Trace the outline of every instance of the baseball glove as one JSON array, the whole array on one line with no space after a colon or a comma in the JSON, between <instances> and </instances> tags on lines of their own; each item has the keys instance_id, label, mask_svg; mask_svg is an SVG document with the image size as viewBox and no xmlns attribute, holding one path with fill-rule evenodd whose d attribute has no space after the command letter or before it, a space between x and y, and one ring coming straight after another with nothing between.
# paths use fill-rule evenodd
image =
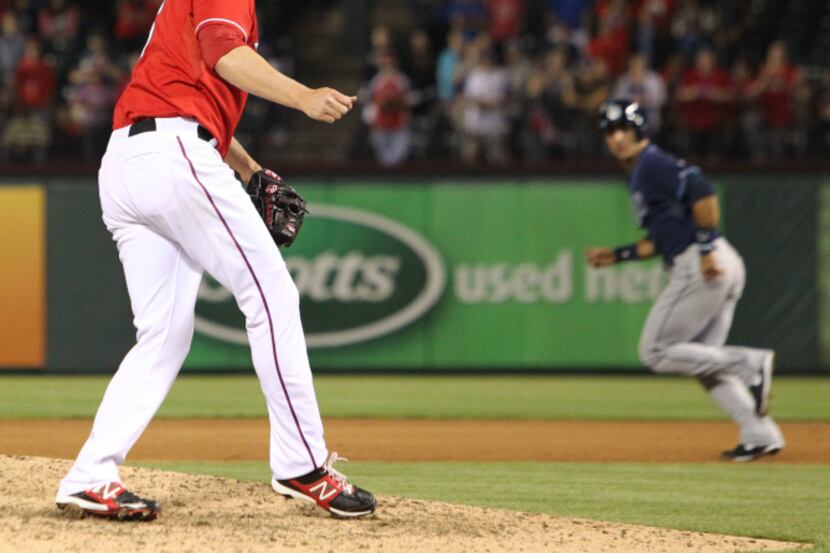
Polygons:
<instances>
[{"instance_id":1,"label":"baseball glove","mask_svg":"<svg viewBox=\"0 0 830 553\"><path fill-rule=\"evenodd\" d=\"M293 243L301 229L305 216L308 212L306 202L292 187L285 185L281 177L269 169L263 169L255 173L248 182L246 190L263 221L278 247L289 247Z\"/></svg>"}]
</instances>

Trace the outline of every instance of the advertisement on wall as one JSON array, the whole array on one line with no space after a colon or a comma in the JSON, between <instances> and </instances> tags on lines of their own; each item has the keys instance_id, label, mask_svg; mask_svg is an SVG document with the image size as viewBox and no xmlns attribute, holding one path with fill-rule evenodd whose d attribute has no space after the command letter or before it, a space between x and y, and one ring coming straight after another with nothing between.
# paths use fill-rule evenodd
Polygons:
<instances>
[{"instance_id":1,"label":"advertisement on wall","mask_svg":"<svg viewBox=\"0 0 830 553\"><path fill-rule=\"evenodd\" d=\"M0 256L3 260L0 278L0 368L42 368L46 359L46 338L45 319L46 315L45 210L45 190L39 186L22 186L11 185L0 188Z\"/></svg>"},{"instance_id":2,"label":"advertisement on wall","mask_svg":"<svg viewBox=\"0 0 830 553\"><path fill-rule=\"evenodd\" d=\"M340 369L404 368L423 369L538 367L637 367L636 346L642 321L664 282L664 271L658 262L627 264L605 270L590 270L583 261L583 249L596 245L617 245L638 237L624 187L590 182L561 186L525 182L474 185L446 183L431 186L341 185L334 187L303 185L301 192L309 198L311 212L295 245L282 252L300 293L303 322L312 363L316 367ZM197 368L247 367L251 364L243 320L231 295L212 279L204 279L197 304L196 336L186 366Z\"/></svg>"},{"instance_id":3,"label":"advertisement on wall","mask_svg":"<svg viewBox=\"0 0 830 553\"><path fill-rule=\"evenodd\" d=\"M311 361L315 370L523 370L644 369L635 352L642 324L666 277L659 262L629 263L602 270L589 270L583 261L583 251L592 245L621 245L639 238L622 179L581 180L552 178L538 181L424 180L417 182L294 182L310 202L311 213L295 246L281 251L298 288ZM0 186L3 268L0 274L0 369L43 369L56 372L113 372L135 342L136 332L118 251L102 221L95 181L79 179L21 186L10 182ZM782 372L830 371L830 191L825 179L799 179L800 186L781 186L779 177L728 178L720 196L727 236L745 259L748 282L736 313L729 343L776 349ZM197 307L197 328L186 369L250 371L251 361L242 318L230 294L209 278L204 278ZM769 232L767 221L776 221L776 232Z\"/></svg>"}]
</instances>

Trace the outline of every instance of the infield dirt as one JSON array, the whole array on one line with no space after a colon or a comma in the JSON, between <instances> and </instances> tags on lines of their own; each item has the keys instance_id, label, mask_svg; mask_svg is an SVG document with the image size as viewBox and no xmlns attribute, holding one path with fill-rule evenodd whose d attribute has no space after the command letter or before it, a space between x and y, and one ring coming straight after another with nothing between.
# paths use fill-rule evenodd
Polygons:
<instances>
[{"instance_id":1,"label":"infield dirt","mask_svg":"<svg viewBox=\"0 0 830 553\"><path fill-rule=\"evenodd\" d=\"M153 523L122 523L91 519L78 519L58 511L53 502L56 483L69 467L70 461L20 456L0 456L0 550L4 553L42 553L76 551L92 553L119 551L164 553L353 552L440 552L495 553L504 551L573 553L606 551L629 552L699 552L772 551L798 548L796 544L549 516L380 496L378 514L362 520L334 520L314 507L277 497L267 484L124 467L123 476L138 491L163 503L163 513Z\"/></svg>"}]
</instances>

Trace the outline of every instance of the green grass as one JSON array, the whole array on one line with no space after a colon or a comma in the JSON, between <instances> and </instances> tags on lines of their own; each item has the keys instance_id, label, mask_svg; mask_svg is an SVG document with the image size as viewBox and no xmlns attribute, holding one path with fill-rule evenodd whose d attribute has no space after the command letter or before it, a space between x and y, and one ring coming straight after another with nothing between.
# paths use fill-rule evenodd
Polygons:
<instances>
[{"instance_id":1,"label":"green grass","mask_svg":"<svg viewBox=\"0 0 830 553\"><path fill-rule=\"evenodd\" d=\"M378 493L647 525L818 543L817 552L830 552L830 467L757 463L749 465L710 464L694 465L639 464L487 463L353 463L345 466L351 477ZM693 379L666 377L584 377L562 376L517 377L325 376L314 379L323 415L339 417L379 417L503 419L638 420L725 420ZM93 416L109 379L105 377L62 377L0 376L0 418L61 418ZM254 376L179 377L159 415L166 417L263 417L266 413L258 382ZM773 407L777 419L785 421L830 421L830 378L780 378L775 381ZM168 462L149 465L167 469L267 481L269 473L266 463Z\"/></svg>"},{"instance_id":2,"label":"green grass","mask_svg":"<svg viewBox=\"0 0 830 553\"><path fill-rule=\"evenodd\" d=\"M343 467L353 480L377 493L550 514L764 538L817 543L816 553L830 551L830 467L805 465L773 465L761 462L747 465L714 464L684 465L561 463L349 463ZM270 475L267 464L252 462L222 463L188 462L167 462L142 465L176 471L217 475L246 480L269 481Z\"/></svg>"},{"instance_id":3,"label":"green grass","mask_svg":"<svg viewBox=\"0 0 830 553\"><path fill-rule=\"evenodd\" d=\"M329 417L410 418L612 420L726 420L692 378L665 377L618 377L528 376L520 377L369 376L322 376L314 379L322 413ZM68 377L2 376L0 380L0 418L84 418L93 416L108 381L108 377ZM254 376L182 376L176 382L158 416L167 417L262 417L266 412L258 382ZM830 378L780 378L775 381L773 409L779 421L830 421Z\"/></svg>"}]
</instances>

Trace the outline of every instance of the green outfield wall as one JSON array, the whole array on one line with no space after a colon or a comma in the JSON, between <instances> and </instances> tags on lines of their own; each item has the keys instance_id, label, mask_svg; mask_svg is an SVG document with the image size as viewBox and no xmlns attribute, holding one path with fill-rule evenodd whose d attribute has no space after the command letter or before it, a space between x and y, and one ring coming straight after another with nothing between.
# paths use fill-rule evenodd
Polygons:
<instances>
[{"instance_id":1,"label":"green outfield wall","mask_svg":"<svg viewBox=\"0 0 830 553\"><path fill-rule=\"evenodd\" d=\"M297 244L282 253L300 292L303 319L313 367L333 371L376 370L642 370L635 353L641 325L666 276L659 262L631 263L600 271L586 267L581 252L592 245L618 245L638 238L625 188L618 179L556 179L506 181L454 179L415 182L337 181L296 181L312 209ZM33 340L25 364L0 355L0 366L45 368L51 371L112 371L134 340L129 304L116 250L101 221L96 187L88 182L50 182L14 188L0 186L0 201L13 211L15 202L30 212L40 212L41 237L33 239L45 253L40 258L11 253L0 279L4 321L31 321L30 302L11 301L29 264L41 263L43 285L31 284L42 295L41 341ZM830 198L818 176L783 184L778 178L719 177L727 235L747 260L748 285L736 317L732 342L778 349L783 371L819 371L830 364L821 344L826 321L824 286L830 272L829 218L822 209ZM229 292L207 277L199 293L195 337L185 370L249 370L251 363L242 319Z\"/></svg>"}]
</instances>

